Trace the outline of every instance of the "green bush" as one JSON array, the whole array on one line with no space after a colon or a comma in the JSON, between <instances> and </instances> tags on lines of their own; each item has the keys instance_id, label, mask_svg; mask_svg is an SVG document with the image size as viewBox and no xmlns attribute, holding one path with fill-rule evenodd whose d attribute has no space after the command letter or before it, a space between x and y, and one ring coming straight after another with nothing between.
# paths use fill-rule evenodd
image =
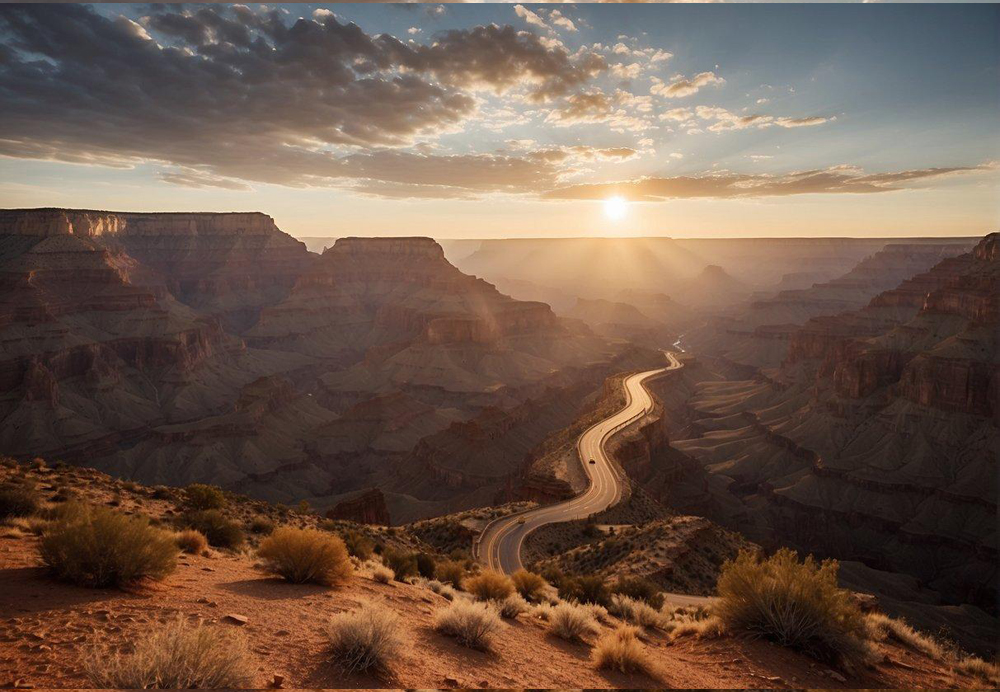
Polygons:
<instances>
[{"instance_id":1,"label":"green bush","mask_svg":"<svg viewBox=\"0 0 1000 692\"><path fill-rule=\"evenodd\" d=\"M22 484L7 483L0 487L0 519L31 516L37 513L40 508L40 500L37 492L30 485Z\"/></svg>"},{"instance_id":2,"label":"green bush","mask_svg":"<svg viewBox=\"0 0 1000 692\"><path fill-rule=\"evenodd\" d=\"M383 563L392 570L397 581L403 581L408 578L416 576L418 568L416 556L412 553L408 553L392 548L386 548L382 554L382 559Z\"/></svg>"},{"instance_id":3,"label":"green bush","mask_svg":"<svg viewBox=\"0 0 1000 692\"><path fill-rule=\"evenodd\" d=\"M350 554L363 562L371 558L375 546L372 541L359 531L344 531L341 536Z\"/></svg>"},{"instance_id":4,"label":"green bush","mask_svg":"<svg viewBox=\"0 0 1000 692\"><path fill-rule=\"evenodd\" d=\"M145 517L130 517L108 509L95 507L81 510L53 523L43 534L40 544L42 559L58 578L76 584L92 587L124 586L146 578L163 579L176 568L178 548L172 535L150 526Z\"/></svg>"},{"instance_id":5,"label":"green bush","mask_svg":"<svg viewBox=\"0 0 1000 692\"><path fill-rule=\"evenodd\" d=\"M782 549L766 560L753 552L742 551L736 559L723 564L717 584L718 598L711 610L731 632L761 636L785 646L803 651L824 661L852 666L863 662L867 654L864 618L849 592L837 586L838 562L830 560L817 564L811 556L800 562L793 550Z\"/></svg>"},{"instance_id":6,"label":"green bush","mask_svg":"<svg viewBox=\"0 0 1000 692\"><path fill-rule=\"evenodd\" d=\"M427 579L434 579L436 574L436 563L433 557L425 553L418 553L416 556L417 568L419 575Z\"/></svg>"},{"instance_id":7,"label":"green bush","mask_svg":"<svg viewBox=\"0 0 1000 692\"><path fill-rule=\"evenodd\" d=\"M245 537L242 528L235 522L228 519L218 510L203 510L186 513L181 519L182 526L199 530L208 540L211 546L226 549L237 549L244 543Z\"/></svg>"},{"instance_id":8,"label":"green bush","mask_svg":"<svg viewBox=\"0 0 1000 692\"><path fill-rule=\"evenodd\" d=\"M225 498L221 490L217 487L204 484L191 484L186 487L185 492L185 503L187 507L193 510L205 510L222 509L226 503Z\"/></svg>"},{"instance_id":9,"label":"green bush","mask_svg":"<svg viewBox=\"0 0 1000 692\"><path fill-rule=\"evenodd\" d=\"M660 587L651 580L639 577L620 578L612 589L612 593L624 595L635 600L643 601L658 611L664 604L664 596Z\"/></svg>"},{"instance_id":10,"label":"green bush","mask_svg":"<svg viewBox=\"0 0 1000 692\"><path fill-rule=\"evenodd\" d=\"M329 586L346 580L353 572L346 546L339 537L320 530L283 527L276 530L262 542L258 550L258 555L265 563L268 571L277 574L294 583L316 583Z\"/></svg>"}]
</instances>

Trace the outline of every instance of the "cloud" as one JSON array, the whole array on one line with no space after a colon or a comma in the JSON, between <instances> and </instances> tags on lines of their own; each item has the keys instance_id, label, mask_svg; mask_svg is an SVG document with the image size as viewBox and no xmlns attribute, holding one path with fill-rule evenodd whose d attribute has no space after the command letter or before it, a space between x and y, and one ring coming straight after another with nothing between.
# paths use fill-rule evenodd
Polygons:
<instances>
[{"instance_id":1,"label":"cloud","mask_svg":"<svg viewBox=\"0 0 1000 692\"><path fill-rule=\"evenodd\" d=\"M700 73L689 79L680 75L676 76L671 82L667 83L654 77L654 83L650 90L650 93L671 98L681 98L695 94L703 87L711 85L718 86L725 84L725 80L710 71Z\"/></svg>"},{"instance_id":2,"label":"cloud","mask_svg":"<svg viewBox=\"0 0 1000 692\"><path fill-rule=\"evenodd\" d=\"M809 194L869 194L903 190L916 184L953 176L995 171L997 166L991 163L978 166L918 169L887 173L866 174L858 168L844 166L775 175L724 173L697 176L653 177L611 183L574 185L557 188L543 194L544 199L575 200L601 200L616 195L635 201L661 201L671 199L694 199L701 198L730 199Z\"/></svg>"},{"instance_id":3,"label":"cloud","mask_svg":"<svg viewBox=\"0 0 1000 692\"><path fill-rule=\"evenodd\" d=\"M148 162L164 167L163 179L174 184L223 187L256 182L301 186L336 184L360 164L347 165L342 156L352 150L408 147L463 128L484 110L478 92L516 95L532 102L557 102L588 90L592 79L607 69L603 58L588 49L573 53L513 27L492 25L442 31L429 43L405 42L388 35L372 35L326 11L294 20L277 10L215 5L153 6L140 22L103 16L87 5L6 5L0 15L0 95L0 156L128 167ZM441 162L465 170L457 159Z\"/></svg>"},{"instance_id":4,"label":"cloud","mask_svg":"<svg viewBox=\"0 0 1000 692\"><path fill-rule=\"evenodd\" d=\"M158 177L165 182L176 185L192 188L215 188L242 191L253 189L248 185L240 181L220 177L191 169L185 170L161 172Z\"/></svg>"},{"instance_id":5,"label":"cloud","mask_svg":"<svg viewBox=\"0 0 1000 692\"><path fill-rule=\"evenodd\" d=\"M786 128L808 127L820 125L835 120L835 116L827 117L814 116L797 118L757 114L739 115L720 107L699 106L694 110L698 117L704 120L715 122L707 128L712 132L721 132L748 129L760 129L775 126Z\"/></svg>"},{"instance_id":6,"label":"cloud","mask_svg":"<svg viewBox=\"0 0 1000 692\"><path fill-rule=\"evenodd\" d=\"M573 21L564 15L557 9L552 9L549 14L549 19L553 24L553 25L564 29L570 32L577 32L578 30Z\"/></svg>"},{"instance_id":7,"label":"cloud","mask_svg":"<svg viewBox=\"0 0 1000 692\"><path fill-rule=\"evenodd\" d=\"M514 6L515 15L523 19L529 24L545 29L549 28L543 19L536 13L520 4Z\"/></svg>"}]
</instances>

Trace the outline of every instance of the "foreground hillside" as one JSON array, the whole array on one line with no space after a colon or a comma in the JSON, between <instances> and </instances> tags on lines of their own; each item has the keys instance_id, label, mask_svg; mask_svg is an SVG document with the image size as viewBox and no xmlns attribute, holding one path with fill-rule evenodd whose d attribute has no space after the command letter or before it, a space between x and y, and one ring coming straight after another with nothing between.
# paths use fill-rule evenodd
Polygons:
<instances>
[{"instance_id":1,"label":"foreground hillside","mask_svg":"<svg viewBox=\"0 0 1000 692\"><path fill-rule=\"evenodd\" d=\"M41 563L38 532L46 536L56 529L45 517L59 514L67 499L103 505L128 516L148 515L165 528L194 500L205 503L214 497L124 483L86 469L50 469L40 462L31 469L6 462L0 483L6 489L34 485L44 500L37 515L5 520L0 536L0 618L6 624L0 640L0 684L21 687L86 687L94 684L96 656L106 669L115 651L127 656L151 635L182 622L206 624L209 641L230 641L248 686L445 688L450 687L721 687L725 688L788 687L972 687L985 681L961 669L941 650L923 653L927 639L906 645L890 638L877 644L877 652L863 668L843 668L770 643L710 632L701 616L667 607L639 636L647 672L624 673L598 669L592 657L594 644L616 632L621 620L598 609L590 611L600 618L578 640L568 641L549 630L553 613L547 605L523 606L491 635L486 652L467 648L434 624L451 600L464 604L471 596L417 577L398 582L374 559L354 561L353 573L334 586L286 583L265 571L256 547L267 533L283 525L317 525L317 517L231 496L225 512L251 531L248 544L238 549L210 548L180 555L175 568L160 580L145 580L119 589L76 586L56 580ZM347 673L336 661L326 629L331 616L361 610L366 603L394 621L403 641L382 673ZM383 559L407 547L430 548L405 531L367 528L340 523L330 528L351 535L363 529L380 542Z\"/></svg>"}]
</instances>

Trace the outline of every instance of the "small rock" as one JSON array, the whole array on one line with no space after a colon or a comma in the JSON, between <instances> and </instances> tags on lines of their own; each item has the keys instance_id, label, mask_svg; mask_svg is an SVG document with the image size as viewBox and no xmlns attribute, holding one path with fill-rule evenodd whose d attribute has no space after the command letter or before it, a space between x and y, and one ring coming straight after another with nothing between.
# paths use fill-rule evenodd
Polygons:
<instances>
[{"instance_id":1,"label":"small rock","mask_svg":"<svg viewBox=\"0 0 1000 692\"><path fill-rule=\"evenodd\" d=\"M278 689L282 688L284 680L284 676L279 674L274 674L270 686L273 688Z\"/></svg>"},{"instance_id":2,"label":"small rock","mask_svg":"<svg viewBox=\"0 0 1000 692\"><path fill-rule=\"evenodd\" d=\"M847 681L845 677L839 673L835 671L829 669L825 671L826 675L827 675L837 681L842 683Z\"/></svg>"},{"instance_id":3,"label":"small rock","mask_svg":"<svg viewBox=\"0 0 1000 692\"><path fill-rule=\"evenodd\" d=\"M459 683L457 679L450 677L445 677L443 682L447 685L452 686L458 686Z\"/></svg>"},{"instance_id":4,"label":"small rock","mask_svg":"<svg viewBox=\"0 0 1000 692\"><path fill-rule=\"evenodd\" d=\"M209 572L213 572L215 571L214 568L208 567L202 567L201 570L204 571Z\"/></svg>"},{"instance_id":5,"label":"small rock","mask_svg":"<svg viewBox=\"0 0 1000 692\"><path fill-rule=\"evenodd\" d=\"M290 635L290 631L282 629L283 630L279 630L275 633L276 635L277 636L286 636Z\"/></svg>"},{"instance_id":6,"label":"small rock","mask_svg":"<svg viewBox=\"0 0 1000 692\"><path fill-rule=\"evenodd\" d=\"M248 618L245 616L237 614L227 614L222 617L223 621L231 623L240 626L245 626L248 622Z\"/></svg>"},{"instance_id":7,"label":"small rock","mask_svg":"<svg viewBox=\"0 0 1000 692\"><path fill-rule=\"evenodd\" d=\"M16 689L32 689L33 685L23 678L19 678L14 680L11 686Z\"/></svg>"}]
</instances>

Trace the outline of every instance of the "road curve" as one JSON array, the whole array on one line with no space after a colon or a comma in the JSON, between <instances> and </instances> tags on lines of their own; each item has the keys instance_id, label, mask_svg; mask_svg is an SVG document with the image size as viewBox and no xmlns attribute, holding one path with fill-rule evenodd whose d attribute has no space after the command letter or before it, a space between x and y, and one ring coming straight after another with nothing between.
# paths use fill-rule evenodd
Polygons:
<instances>
[{"instance_id":1,"label":"road curve","mask_svg":"<svg viewBox=\"0 0 1000 692\"><path fill-rule=\"evenodd\" d=\"M547 524L581 519L614 505L621 498L623 482L604 449L605 442L616 432L636 420L652 408L653 400L643 383L650 378L671 370L679 369L683 366L673 353L665 352L670 366L629 375L624 382L627 403L624 408L586 430L577 443L580 458L589 478L589 486L583 493L569 500L501 518L489 524L480 537L475 550L476 557L491 569L511 574L522 567L520 556L521 547L527 535L538 528Z\"/></svg>"}]
</instances>

